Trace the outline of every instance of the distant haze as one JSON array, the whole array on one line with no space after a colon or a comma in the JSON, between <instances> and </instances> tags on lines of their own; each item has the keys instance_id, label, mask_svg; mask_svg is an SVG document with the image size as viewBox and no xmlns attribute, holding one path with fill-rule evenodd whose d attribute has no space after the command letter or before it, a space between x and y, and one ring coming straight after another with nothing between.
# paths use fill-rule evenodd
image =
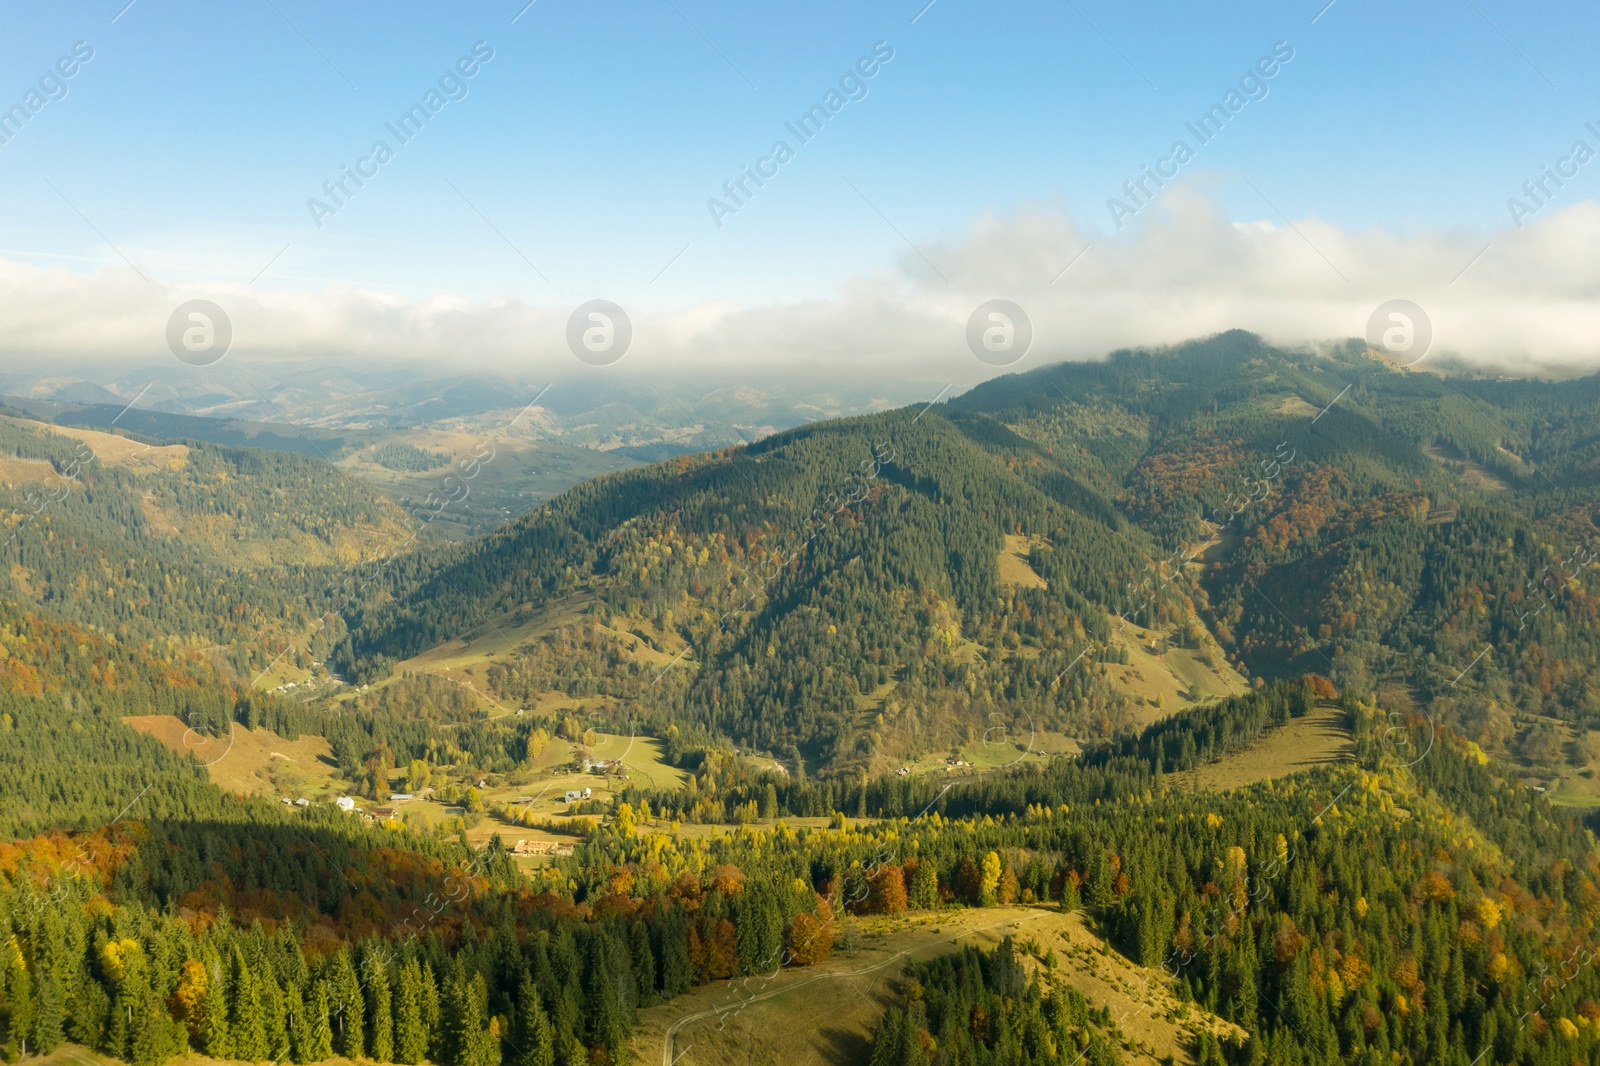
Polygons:
<instances>
[{"instance_id":1,"label":"distant haze","mask_svg":"<svg viewBox=\"0 0 1600 1066\"><path fill-rule=\"evenodd\" d=\"M706 371L741 378L791 371L870 378L908 375L969 382L998 372L976 361L963 342L966 319L978 302L1001 297L1020 304L1034 320L1035 342L1016 370L1062 359L1095 359L1116 348L1166 344L1231 328L1249 329L1278 344L1302 345L1361 335L1374 307L1396 297L1416 301L1434 320L1434 354L1507 371L1568 372L1600 368L1600 308L1591 297L1600 279L1600 205L1586 200L1515 229L1487 233L1348 231L1313 218L1235 222L1201 194L1176 186L1116 237L1085 233L1059 214L1027 213L977 216L959 240L926 242L845 283L827 299L753 306L713 296L681 307L631 310L635 336L629 354L614 367L588 368L567 351L564 326L573 308L513 299L472 299L446 292L412 299L350 286L286 289L230 284L167 285L121 268L83 274L0 259L0 352L7 360L68 359L127 366L142 363L177 364L165 347L165 321L177 303L200 296L216 301L235 325L231 359L254 363L288 359L376 369L399 361L444 373L467 371L537 376L642 376Z\"/></svg>"}]
</instances>

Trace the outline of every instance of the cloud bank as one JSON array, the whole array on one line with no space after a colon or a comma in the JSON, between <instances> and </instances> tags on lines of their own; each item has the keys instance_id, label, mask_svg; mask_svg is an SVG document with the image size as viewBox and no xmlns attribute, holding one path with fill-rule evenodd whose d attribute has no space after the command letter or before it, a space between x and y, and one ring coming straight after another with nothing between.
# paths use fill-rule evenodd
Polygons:
<instances>
[{"instance_id":1,"label":"cloud bank","mask_svg":"<svg viewBox=\"0 0 1600 1066\"><path fill-rule=\"evenodd\" d=\"M1587 200L1522 227L1495 232L1353 232L1312 218L1251 222L1230 221L1213 202L1185 187L1174 187L1134 225L1115 237L1085 232L1061 215L1034 211L977 217L959 241L925 242L874 273L852 278L827 299L749 307L712 297L674 310L633 314L634 345L618 366L596 370L580 365L565 345L568 308L505 300L473 301L443 293L420 301L354 288L261 291L236 284L171 286L117 268L84 275L0 259L0 359L104 360L123 364L167 360L166 319L182 301L205 297L224 307L234 323L233 357L250 361L314 357L334 363L471 362L485 369L547 373L685 370L981 377L995 371L977 361L964 342L967 320L979 302L1012 300L1031 316L1035 340L1016 370L1062 359L1095 359L1116 348L1168 344L1234 327L1251 330L1278 344L1297 346L1363 335L1372 309L1391 299L1411 299L1431 316L1435 340L1429 359L1454 358L1487 368L1546 373L1600 370L1600 206Z\"/></svg>"}]
</instances>

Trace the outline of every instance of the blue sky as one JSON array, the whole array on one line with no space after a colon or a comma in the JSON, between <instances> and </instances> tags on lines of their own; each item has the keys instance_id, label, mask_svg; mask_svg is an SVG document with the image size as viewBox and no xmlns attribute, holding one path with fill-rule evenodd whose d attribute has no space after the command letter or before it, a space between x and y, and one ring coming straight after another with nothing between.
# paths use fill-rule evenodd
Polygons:
<instances>
[{"instance_id":1,"label":"blue sky","mask_svg":"<svg viewBox=\"0 0 1600 1066\"><path fill-rule=\"evenodd\" d=\"M149 0L65 4L12 0L0 8L0 102L16 101L80 39L95 55L0 153L0 257L80 273L123 266L118 250L161 284L249 284L258 289L313 290L343 284L417 300L444 293L475 302L501 297L562 307L602 294L658 310L726 299L748 306L827 299L845 282L960 243L985 213L1044 212L1086 237L1114 233L1105 203L1281 40L1295 56L1182 174L1234 222L1318 219L1350 233L1486 232L1508 225L1506 199L1600 120L1599 23L1586 5L1444 0L1401 7L1364 0L1234 4L938 1L732 5L683 0L614 3L544 0L501 3L311 3L306 0L241 0L225 5ZM432 85L480 40L495 53L454 100L319 231L305 205ZM738 213L715 228L705 204L881 40L895 58ZM1596 196L1598 162L1557 194L1552 210Z\"/></svg>"}]
</instances>

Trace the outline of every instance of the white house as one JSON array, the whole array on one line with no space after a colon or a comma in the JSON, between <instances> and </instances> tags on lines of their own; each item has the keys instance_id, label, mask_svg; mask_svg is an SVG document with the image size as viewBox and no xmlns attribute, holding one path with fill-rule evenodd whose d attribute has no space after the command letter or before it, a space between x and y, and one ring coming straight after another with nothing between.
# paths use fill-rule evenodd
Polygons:
<instances>
[{"instance_id":1,"label":"white house","mask_svg":"<svg viewBox=\"0 0 1600 1066\"><path fill-rule=\"evenodd\" d=\"M348 812L354 810L356 806L355 802L351 797L343 796L336 799L336 805L340 810Z\"/></svg>"}]
</instances>

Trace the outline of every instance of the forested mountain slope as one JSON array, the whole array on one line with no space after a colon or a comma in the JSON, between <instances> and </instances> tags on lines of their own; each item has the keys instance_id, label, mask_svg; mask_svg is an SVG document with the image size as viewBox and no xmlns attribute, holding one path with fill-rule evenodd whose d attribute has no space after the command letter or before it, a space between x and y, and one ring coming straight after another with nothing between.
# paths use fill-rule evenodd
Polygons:
<instances>
[{"instance_id":1,"label":"forested mountain slope","mask_svg":"<svg viewBox=\"0 0 1600 1066\"><path fill-rule=\"evenodd\" d=\"M155 444L98 431L51 427L12 416L0 416L0 560L0 598L47 611L55 618L123 640L208 648L239 674L252 676L315 625L334 600L332 574L371 554L397 550L408 541L406 518L393 504L314 457L190 442Z\"/></svg>"},{"instance_id":2,"label":"forested mountain slope","mask_svg":"<svg viewBox=\"0 0 1600 1066\"><path fill-rule=\"evenodd\" d=\"M511 626L578 602L592 621L521 648L494 674L501 699L528 701L543 691L606 694L644 721L700 728L833 768L933 749L987 729L1051 728L1089 739L1130 727L1129 702L1099 667L1118 656L1108 639L1114 613L1190 648L1216 641L1247 676L1269 678L1316 672L1365 687L1388 685L1503 751L1515 740L1508 707L1595 725L1599 605L1582 576L1599 547L1600 385L1480 381L1399 370L1355 346L1315 355L1272 350L1250 334L1230 333L1163 352L1117 352L1104 363L1057 365L988 382L947 405L808 426L744 447L596 479L489 539L389 567L374 595L353 611L340 662L363 680L461 633ZM1036 583L1002 583L999 562L1008 535L1024 542ZM635 632L676 660L664 674L624 655Z\"/></svg>"},{"instance_id":3,"label":"forested mountain slope","mask_svg":"<svg viewBox=\"0 0 1600 1066\"><path fill-rule=\"evenodd\" d=\"M1037 449L990 422L906 412L829 423L774 436L746 449L678 460L589 482L506 531L442 557L408 559L387 570L400 598L365 609L342 657L356 677L378 675L386 665L495 618L505 625L581 593L594 596L588 612L603 623L622 617L650 621L684 652L685 668L668 672L606 669L617 656L601 648L590 661L568 662L557 686L586 682L634 702L644 720L744 737L773 750L800 745L824 762L860 754L898 724L889 710L882 725L862 721L863 696L893 681L896 705L932 733L940 714L965 715L974 705L1011 718L1025 701L1042 722L1076 726L1105 711L1110 693L1087 672L1056 680L1077 656L1108 635L1107 612L1129 605L1123 588L1143 564L1142 536L1124 527L1106 501L1067 483L1029 476L1020 457ZM1029 560L1048 588L1002 587L996 565L1008 532L1041 538ZM501 680L506 698L523 699L515 662Z\"/></svg>"},{"instance_id":4,"label":"forested mountain slope","mask_svg":"<svg viewBox=\"0 0 1600 1066\"><path fill-rule=\"evenodd\" d=\"M1175 1062L1549 1065L1600 1061L1600 857L1582 824L1451 727L1483 725L1524 700L1575 725L1590 720L1594 663L1583 547L1593 523L1592 387L1436 380L1344 352L1302 357L1227 334L1174 352L1136 353L999 380L948 406L833 422L585 483L492 538L357 566L344 538L391 513L312 460L130 441L74 457L75 441L5 422L10 591L0 601L0 1056L15 1060L74 1041L143 1066L195 1049L220 1060L314 1063L334 1056L442 1066L623 1066L636 1013L711 981L751 988L776 969L810 966L917 911L1021 905L1083 911L1109 951L1145 966L1153 991L1120 1017L1089 1010L1031 946L950 958L910 971L870 1053L876 1064L1126 1060L1148 1002L1193 1003L1237 1026L1242 1040L1197 1038ZM496 835L473 847L467 817L523 828L501 812L470 811L470 783L527 772L556 731L578 742L584 727L536 698L555 690L661 736L682 777L619 782L611 800L563 817L571 854L515 856ZM120 723L143 713L170 714L219 739L237 724L327 736L343 787L378 799L411 774L462 794L453 822L227 795L197 763ZM1184 642L1214 635L1261 686L1136 729L1110 675L1118 625ZM341 662L369 691L302 705L249 690L249 648L306 625L330 602L350 610ZM1353 736L1353 760L1199 795L1175 779L1312 713L1338 716ZM885 772L881 756L1026 723L1082 736L1084 753L973 773ZM506 631L486 678L527 713L490 716L445 679L380 676L455 636ZM783 771L740 757L730 739L779 751ZM1480 409L1495 433L1438 416ZM296 569L273 553L296 543L312 560ZM1535 614L1524 577L1547 590Z\"/></svg>"}]
</instances>

